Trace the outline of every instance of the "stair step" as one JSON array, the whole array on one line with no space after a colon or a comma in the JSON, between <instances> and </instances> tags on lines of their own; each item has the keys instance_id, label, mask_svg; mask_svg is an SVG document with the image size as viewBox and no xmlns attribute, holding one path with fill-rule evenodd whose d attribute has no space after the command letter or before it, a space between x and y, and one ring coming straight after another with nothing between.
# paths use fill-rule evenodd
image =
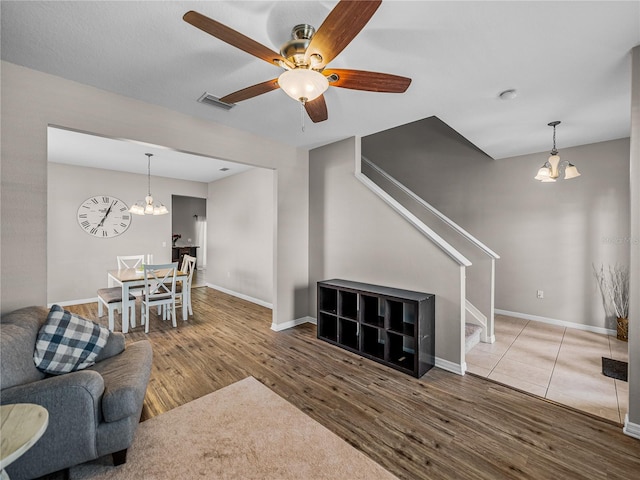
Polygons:
<instances>
[{"instance_id":1,"label":"stair step","mask_svg":"<svg viewBox=\"0 0 640 480\"><path fill-rule=\"evenodd\" d=\"M469 323L465 323L465 353L469 352L472 348L480 342L480 336L482 329L482 327L478 325Z\"/></svg>"}]
</instances>

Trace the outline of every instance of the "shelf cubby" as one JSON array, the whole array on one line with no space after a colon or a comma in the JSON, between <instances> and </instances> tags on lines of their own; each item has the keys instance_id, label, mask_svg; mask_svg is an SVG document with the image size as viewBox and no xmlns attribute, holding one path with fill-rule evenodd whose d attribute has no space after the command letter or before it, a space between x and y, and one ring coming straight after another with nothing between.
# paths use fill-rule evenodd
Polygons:
<instances>
[{"instance_id":1,"label":"shelf cubby","mask_svg":"<svg viewBox=\"0 0 640 480\"><path fill-rule=\"evenodd\" d=\"M377 358L383 360L384 358L385 338L385 334L384 330L363 324L361 326L362 343L361 346L361 351L366 354Z\"/></svg>"},{"instance_id":2,"label":"shelf cubby","mask_svg":"<svg viewBox=\"0 0 640 480\"><path fill-rule=\"evenodd\" d=\"M406 335L414 336L416 327L417 309L415 303L409 303L400 301L390 300L388 301L389 317L389 330Z\"/></svg>"},{"instance_id":3,"label":"shelf cubby","mask_svg":"<svg viewBox=\"0 0 640 480\"><path fill-rule=\"evenodd\" d=\"M389 345L387 361L402 368L413 371L415 363L415 342L413 337L388 332L388 341Z\"/></svg>"},{"instance_id":4,"label":"shelf cubby","mask_svg":"<svg viewBox=\"0 0 640 480\"><path fill-rule=\"evenodd\" d=\"M338 292L335 288L331 288L322 287L318 289L318 307L320 311L337 314L337 296Z\"/></svg>"},{"instance_id":5,"label":"shelf cubby","mask_svg":"<svg viewBox=\"0 0 640 480\"><path fill-rule=\"evenodd\" d=\"M434 365L434 355L435 295L343 280L336 279L318 282L318 317L317 334L318 338L349 350L375 361L419 378Z\"/></svg>"},{"instance_id":6,"label":"shelf cubby","mask_svg":"<svg viewBox=\"0 0 640 480\"><path fill-rule=\"evenodd\" d=\"M337 320L337 316L328 314L326 313L320 312L318 318L318 336L325 339L335 342L337 342L338 325Z\"/></svg>"},{"instance_id":7,"label":"shelf cubby","mask_svg":"<svg viewBox=\"0 0 640 480\"><path fill-rule=\"evenodd\" d=\"M361 300L361 323L382 328L384 327L385 303L379 297L363 294L360 296Z\"/></svg>"},{"instance_id":8,"label":"shelf cubby","mask_svg":"<svg viewBox=\"0 0 640 480\"><path fill-rule=\"evenodd\" d=\"M358 351L359 345L359 326L357 321L347 320L349 319L339 318L339 329L338 342L339 344Z\"/></svg>"},{"instance_id":9,"label":"shelf cubby","mask_svg":"<svg viewBox=\"0 0 640 480\"><path fill-rule=\"evenodd\" d=\"M357 320L358 312L358 294L354 292L346 291L338 291L339 299L339 314L340 316L354 320Z\"/></svg>"}]
</instances>

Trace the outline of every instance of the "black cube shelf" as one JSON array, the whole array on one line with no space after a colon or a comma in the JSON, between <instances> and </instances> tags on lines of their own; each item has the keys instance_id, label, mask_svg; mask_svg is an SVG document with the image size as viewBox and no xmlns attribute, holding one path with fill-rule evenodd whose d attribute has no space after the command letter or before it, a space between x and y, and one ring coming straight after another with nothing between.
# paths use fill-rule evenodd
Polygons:
<instances>
[{"instance_id":1,"label":"black cube shelf","mask_svg":"<svg viewBox=\"0 0 640 480\"><path fill-rule=\"evenodd\" d=\"M435 295L431 294L338 279L318 282L317 287L317 337L323 340L368 358L419 378L434 366L435 322Z\"/></svg>"}]
</instances>

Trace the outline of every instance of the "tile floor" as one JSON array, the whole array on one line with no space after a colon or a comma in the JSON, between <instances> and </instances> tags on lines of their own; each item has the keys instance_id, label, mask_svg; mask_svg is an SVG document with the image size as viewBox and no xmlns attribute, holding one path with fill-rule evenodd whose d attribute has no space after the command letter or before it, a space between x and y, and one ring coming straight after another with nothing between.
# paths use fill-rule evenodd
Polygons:
<instances>
[{"instance_id":1,"label":"tile floor","mask_svg":"<svg viewBox=\"0 0 640 480\"><path fill-rule=\"evenodd\" d=\"M615 337L496 314L495 334L496 342L492 344L479 343L466 354L467 371L551 400L623 424L628 405L628 383L602 375L602 356L628 362L627 342L620 341Z\"/></svg>"}]
</instances>

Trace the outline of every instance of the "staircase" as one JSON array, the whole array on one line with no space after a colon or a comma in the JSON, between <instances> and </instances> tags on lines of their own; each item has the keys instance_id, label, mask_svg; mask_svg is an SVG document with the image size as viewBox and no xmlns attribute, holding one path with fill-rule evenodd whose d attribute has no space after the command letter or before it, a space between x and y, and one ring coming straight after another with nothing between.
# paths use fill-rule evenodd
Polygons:
<instances>
[{"instance_id":1,"label":"staircase","mask_svg":"<svg viewBox=\"0 0 640 480\"><path fill-rule=\"evenodd\" d=\"M465 323L465 353L467 353L476 345L480 342L480 338L482 331L482 327L476 324L469 323Z\"/></svg>"},{"instance_id":2,"label":"staircase","mask_svg":"<svg viewBox=\"0 0 640 480\"><path fill-rule=\"evenodd\" d=\"M461 307L460 322L457 326L451 325L452 329L458 329L461 341L464 329L464 350L461 354L460 364L464 373L464 355L479 342L490 343L495 341L494 324L495 260L501 258L497 254L386 172L363 156L356 155L356 176L359 180L441 249L445 253L455 261L454 266L461 270ZM436 366L443 368L436 357Z\"/></svg>"}]
</instances>

